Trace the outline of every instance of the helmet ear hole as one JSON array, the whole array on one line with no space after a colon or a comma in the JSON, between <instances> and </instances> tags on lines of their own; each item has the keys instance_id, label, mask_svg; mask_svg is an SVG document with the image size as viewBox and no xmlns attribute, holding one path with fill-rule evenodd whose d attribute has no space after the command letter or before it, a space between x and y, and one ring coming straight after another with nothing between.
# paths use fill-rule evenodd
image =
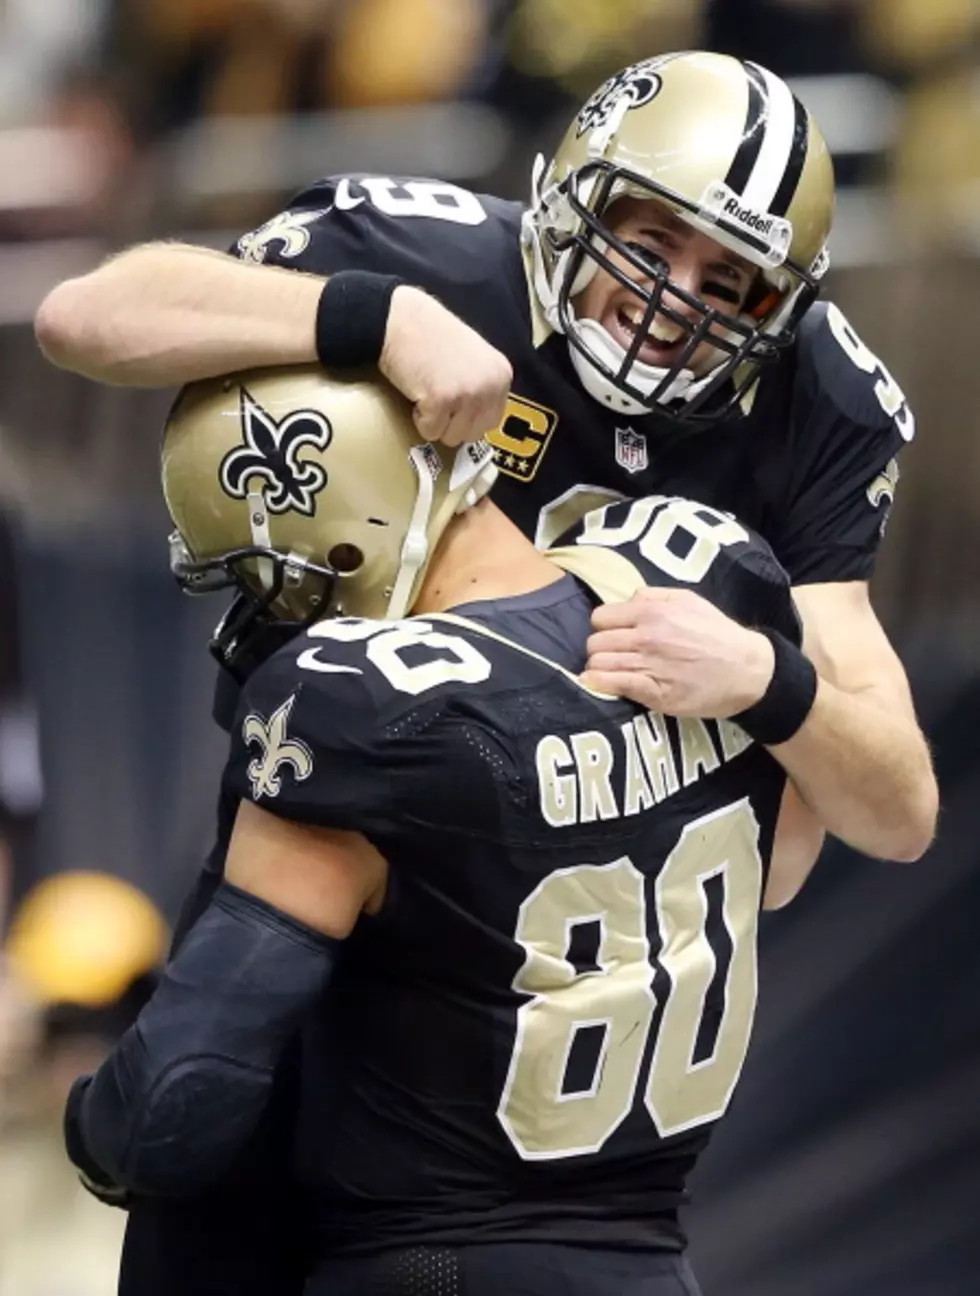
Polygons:
<instances>
[{"instance_id":1,"label":"helmet ear hole","mask_svg":"<svg viewBox=\"0 0 980 1296\"><path fill-rule=\"evenodd\" d=\"M359 547L351 543L339 543L331 548L327 555L327 561L329 566L340 575L351 575L361 568L364 562L364 553Z\"/></svg>"}]
</instances>

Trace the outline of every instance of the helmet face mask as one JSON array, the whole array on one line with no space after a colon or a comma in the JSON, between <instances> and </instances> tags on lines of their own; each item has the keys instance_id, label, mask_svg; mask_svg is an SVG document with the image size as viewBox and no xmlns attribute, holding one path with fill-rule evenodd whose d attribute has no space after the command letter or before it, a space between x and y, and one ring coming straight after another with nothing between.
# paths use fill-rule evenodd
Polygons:
<instances>
[{"instance_id":1,"label":"helmet face mask","mask_svg":"<svg viewBox=\"0 0 980 1296\"><path fill-rule=\"evenodd\" d=\"M814 122L782 81L760 68L719 54L662 55L621 71L595 93L576 118L549 165L539 159L523 236L530 253L534 288L550 327L566 335L577 374L591 395L609 408L632 416L658 410L673 422L700 425L734 412L765 364L777 358L793 338L798 323L817 296L827 261L825 243L833 212L833 172L826 146ZM617 235L613 207L623 197L652 202L755 269L755 282L740 310L728 312L670 280L669 266L652 247L646 255ZM609 277L611 290L628 289L642 314L628 347L593 318L579 313L577 299L599 270ZM680 330L682 344L661 367L637 358L657 315Z\"/></svg>"},{"instance_id":2,"label":"helmet face mask","mask_svg":"<svg viewBox=\"0 0 980 1296\"><path fill-rule=\"evenodd\" d=\"M173 531L169 538L171 571L182 591L193 596L236 590L237 596L221 618L209 643L209 652L236 679L243 680L258 661L320 618L330 602L335 581L342 575L332 567L324 566L263 546L247 546L200 561L193 560L179 531ZM322 586L321 594L308 592L309 609L305 616L291 618L276 616L274 608L288 584L298 585L304 578L312 584L319 580ZM265 588L257 581L257 561L262 562L272 576Z\"/></svg>"},{"instance_id":3,"label":"helmet face mask","mask_svg":"<svg viewBox=\"0 0 980 1296\"><path fill-rule=\"evenodd\" d=\"M551 229L545 234L557 259L566 253L555 304L558 325L573 349L637 405L648 407L670 402L679 374L690 373L692 360L702 343L709 343L721 355L708 374L689 385L698 387L675 416L693 423L699 416L713 422L734 408L763 365L774 360L792 340L796 324L819 293L819 277L788 261L782 266L783 291L764 283L761 298L769 306L761 320L744 311L736 316L712 306L671 280L668 266L652 248L645 257L617 235L603 217L628 187L629 196L656 200L676 210L681 217L698 215L698 210L662 186L600 159L583 167L563 182L563 196L581 228L564 236ZM612 365L583 338L573 300L591 266L602 270L636 297L644 312L633 341L617 366ZM684 348L671 366L664 369L652 390L638 387L630 380L639 352L658 313L685 333ZM635 277L609 256L610 249L635 272ZM777 330L765 332L778 312L783 318ZM786 298L793 295L792 311L785 311ZM688 307L688 313L679 313L674 302Z\"/></svg>"}]
</instances>

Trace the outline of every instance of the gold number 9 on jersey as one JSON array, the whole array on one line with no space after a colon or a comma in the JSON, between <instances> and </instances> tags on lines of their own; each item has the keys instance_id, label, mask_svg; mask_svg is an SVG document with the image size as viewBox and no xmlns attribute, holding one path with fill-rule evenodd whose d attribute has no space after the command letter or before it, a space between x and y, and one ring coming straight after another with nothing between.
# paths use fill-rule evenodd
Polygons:
<instances>
[{"instance_id":1,"label":"gold number 9 on jersey","mask_svg":"<svg viewBox=\"0 0 980 1296\"><path fill-rule=\"evenodd\" d=\"M512 987L533 997L518 1009L516 1035L497 1118L523 1160L561 1158L598 1152L633 1108L655 1007L644 877L627 856L605 866L582 865L553 872L526 898L519 912L515 936L526 956ZM759 826L751 806L746 799L689 823L654 880L654 909L660 949L656 961L670 979L643 1094L645 1106L662 1138L716 1120L725 1111L745 1060L757 994L756 935L763 871L758 845ZM724 995L724 1009L708 1056L695 1060L708 993L719 961L708 939L705 883L714 876L722 879L724 924L732 945ZM566 1079L577 1036L587 1028L603 1032L589 1085L566 1092ZM568 957L573 928L586 922L599 924L596 969L578 973Z\"/></svg>"}]
</instances>

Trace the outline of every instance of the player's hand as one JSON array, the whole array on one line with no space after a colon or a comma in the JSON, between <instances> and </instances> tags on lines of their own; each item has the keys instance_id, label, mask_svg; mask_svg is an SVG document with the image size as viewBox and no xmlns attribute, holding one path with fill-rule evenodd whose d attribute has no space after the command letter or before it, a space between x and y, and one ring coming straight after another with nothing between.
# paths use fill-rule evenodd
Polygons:
<instances>
[{"instance_id":1,"label":"player's hand","mask_svg":"<svg viewBox=\"0 0 980 1296\"><path fill-rule=\"evenodd\" d=\"M398 286L392 295L385 340L379 367L384 376L413 403L415 425L423 438L453 446L479 439L502 424L513 371L506 357L433 297L414 287Z\"/></svg>"},{"instance_id":2,"label":"player's hand","mask_svg":"<svg viewBox=\"0 0 980 1296\"><path fill-rule=\"evenodd\" d=\"M756 703L767 689L774 667L773 648L766 637L737 623L701 596L686 590L644 588L627 602L600 606L592 616L594 632L587 641L588 662L582 681L591 688L630 699L650 709L670 715L725 719Z\"/></svg>"}]
</instances>

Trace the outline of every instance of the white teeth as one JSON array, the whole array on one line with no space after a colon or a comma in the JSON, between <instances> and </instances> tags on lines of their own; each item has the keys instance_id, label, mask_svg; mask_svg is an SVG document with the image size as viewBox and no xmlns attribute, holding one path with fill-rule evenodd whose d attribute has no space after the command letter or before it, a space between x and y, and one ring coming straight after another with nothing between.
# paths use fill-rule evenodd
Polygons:
<instances>
[{"instance_id":1,"label":"white teeth","mask_svg":"<svg viewBox=\"0 0 980 1296\"><path fill-rule=\"evenodd\" d=\"M638 307L630 305L621 308L623 314L636 329L643 321L644 314L643 310Z\"/></svg>"},{"instance_id":2,"label":"white teeth","mask_svg":"<svg viewBox=\"0 0 980 1296\"><path fill-rule=\"evenodd\" d=\"M684 329L656 315L649 331L650 339L663 343L674 344L684 336ZM640 307L629 304L619 306L619 313L629 324L634 331L642 324L644 317L644 311Z\"/></svg>"},{"instance_id":3,"label":"white teeth","mask_svg":"<svg viewBox=\"0 0 980 1296\"><path fill-rule=\"evenodd\" d=\"M663 322L655 318L650 330L651 336L659 341L671 344L677 342L683 336L684 330L678 326Z\"/></svg>"}]
</instances>

